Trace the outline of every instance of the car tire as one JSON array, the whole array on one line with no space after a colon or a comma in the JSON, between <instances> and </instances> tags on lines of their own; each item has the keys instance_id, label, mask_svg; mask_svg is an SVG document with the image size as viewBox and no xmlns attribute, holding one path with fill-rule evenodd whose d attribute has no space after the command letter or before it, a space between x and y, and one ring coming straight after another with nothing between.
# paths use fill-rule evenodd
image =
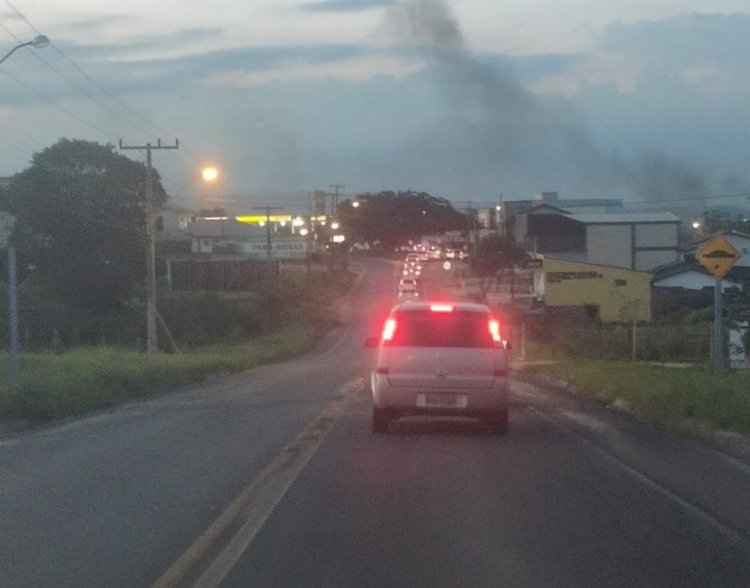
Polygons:
<instances>
[{"instance_id":1,"label":"car tire","mask_svg":"<svg viewBox=\"0 0 750 588\"><path fill-rule=\"evenodd\" d=\"M372 416L372 432L378 434L387 433L388 425L391 419L388 411L379 408L373 405Z\"/></svg>"},{"instance_id":2,"label":"car tire","mask_svg":"<svg viewBox=\"0 0 750 588\"><path fill-rule=\"evenodd\" d=\"M487 419L487 423L489 426L491 434L496 435L506 435L508 431L509 412L507 408L502 410L493 412Z\"/></svg>"}]
</instances>

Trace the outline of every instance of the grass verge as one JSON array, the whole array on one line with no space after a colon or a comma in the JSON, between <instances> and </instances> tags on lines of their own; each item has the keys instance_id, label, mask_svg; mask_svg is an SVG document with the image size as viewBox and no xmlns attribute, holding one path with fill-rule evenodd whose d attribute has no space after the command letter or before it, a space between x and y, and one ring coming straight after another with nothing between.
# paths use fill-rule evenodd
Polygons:
<instances>
[{"instance_id":1,"label":"grass verge","mask_svg":"<svg viewBox=\"0 0 750 588\"><path fill-rule=\"evenodd\" d=\"M609 405L614 405L632 412L639 417L652 423L670 428L684 429L688 423L705 423L712 428L750 433L750 371L734 371L721 378L714 377L707 366L673 367L623 362L582 360L526 366L522 373L545 375L571 384L579 395Z\"/></svg>"},{"instance_id":2,"label":"grass verge","mask_svg":"<svg viewBox=\"0 0 750 588\"><path fill-rule=\"evenodd\" d=\"M26 418L34 420L45 420L63 417L117 405L132 399L145 397L157 392L175 389L188 384L199 382L211 374L242 371L264 364L286 360L311 349L322 333L320 325L305 324L285 327L275 332L240 344L218 345L192 350L188 353L148 355L134 350L111 348L79 348L63 354L45 353L25 354L22 359L21 375L18 387L12 391L7 385L7 373L0 374L0 383L4 384L0 390L0 418Z\"/></svg>"}]
</instances>

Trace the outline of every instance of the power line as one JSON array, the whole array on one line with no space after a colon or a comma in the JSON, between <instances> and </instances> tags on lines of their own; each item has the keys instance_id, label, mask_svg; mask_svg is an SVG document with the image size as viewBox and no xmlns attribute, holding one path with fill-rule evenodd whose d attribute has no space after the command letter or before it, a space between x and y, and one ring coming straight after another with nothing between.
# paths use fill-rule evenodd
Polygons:
<instances>
[{"instance_id":1,"label":"power line","mask_svg":"<svg viewBox=\"0 0 750 588\"><path fill-rule=\"evenodd\" d=\"M169 136L176 137L174 133L166 130L130 106L102 84L90 75L58 47L54 41L50 41L50 47L76 71L91 84L121 108L144 123L149 127ZM152 132L134 121L113 110L101 101L93 94L73 81L56 68L35 54L37 58L63 78L66 82L87 97L93 102L115 117L144 133L151 134ZM42 34L40 30L9 0L4 1L17 16L27 24L31 30L38 34ZM192 168L200 165L197 156L183 145L182 149L192 158L192 162L184 160L178 152L174 152L182 165ZM4 26L0 25L12 36L17 39L13 33Z\"/></svg>"},{"instance_id":2,"label":"power line","mask_svg":"<svg viewBox=\"0 0 750 588\"><path fill-rule=\"evenodd\" d=\"M141 120L151 127L158 130L162 133L174 137L175 134L165 130L132 108L88 74L74 60L68 56L51 40L50 45L56 53L62 57L65 61L94 86L127 111ZM22 21L23 20L32 30L38 34L42 34L40 30L21 12L8 0L4 1ZM134 123L123 118L133 126L143 132L150 133ZM76 86L79 90L81 88Z\"/></svg>"},{"instance_id":3,"label":"power line","mask_svg":"<svg viewBox=\"0 0 750 588\"><path fill-rule=\"evenodd\" d=\"M50 98L35 89L11 74L10 74L4 70L0 69L2 73L49 104L57 108L66 114L79 122L103 135L113 138L117 136L116 134L105 130L98 126L84 119L72 111L64 107Z\"/></svg>"}]
</instances>

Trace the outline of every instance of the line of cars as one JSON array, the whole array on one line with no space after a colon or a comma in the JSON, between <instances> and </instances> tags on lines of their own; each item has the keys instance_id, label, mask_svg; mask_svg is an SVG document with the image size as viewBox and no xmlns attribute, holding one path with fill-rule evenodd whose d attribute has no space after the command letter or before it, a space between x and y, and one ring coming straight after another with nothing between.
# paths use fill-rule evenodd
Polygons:
<instances>
[{"instance_id":1,"label":"line of cars","mask_svg":"<svg viewBox=\"0 0 750 588\"><path fill-rule=\"evenodd\" d=\"M423 268L422 264L423 260L421 255L417 253L410 253L406 256L402 270L402 275L399 281L397 299L401 302L411 301L419 299L419 281Z\"/></svg>"},{"instance_id":2,"label":"line of cars","mask_svg":"<svg viewBox=\"0 0 750 588\"><path fill-rule=\"evenodd\" d=\"M370 384L373 402L372 413L372 429L374 433L386 433L391 422L403 417L422 416L473 418L485 423L493 434L505 434L508 429L509 398L507 353L511 345L502 336L501 324L487 305L465 301L427 301L420 298L420 278L423 260L416 253L408 253L399 280L397 301L391 310L379 336L367 338L365 345L376 350L370 373Z\"/></svg>"}]
</instances>

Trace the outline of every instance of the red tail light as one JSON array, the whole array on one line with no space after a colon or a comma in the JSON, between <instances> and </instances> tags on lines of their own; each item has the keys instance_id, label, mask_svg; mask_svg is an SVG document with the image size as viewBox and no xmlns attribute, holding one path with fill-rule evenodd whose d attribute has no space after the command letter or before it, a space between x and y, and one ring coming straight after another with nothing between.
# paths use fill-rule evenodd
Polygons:
<instances>
[{"instance_id":1,"label":"red tail light","mask_svg":"<svg viewBox=\"0 0 750 588\"><path fill-rule=\"evenodd\" d=\"M383 343L387 343L391 342L395 333L397 325L396 320L392 318L388 318L385 323L382 335Z\"/></svg>"},{"instance_id":2,"label":"red tail light","mask_svg":"<svg viewBox=\"0 0 750 588\"><path fill-rule=\"evenodd\" d=\"M502 340L500 332L499 322L492 318L489 322L489 330L493 340L493 342L498 343L502 343Z\"/></svg>"}]
</instances>

